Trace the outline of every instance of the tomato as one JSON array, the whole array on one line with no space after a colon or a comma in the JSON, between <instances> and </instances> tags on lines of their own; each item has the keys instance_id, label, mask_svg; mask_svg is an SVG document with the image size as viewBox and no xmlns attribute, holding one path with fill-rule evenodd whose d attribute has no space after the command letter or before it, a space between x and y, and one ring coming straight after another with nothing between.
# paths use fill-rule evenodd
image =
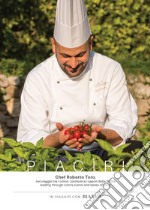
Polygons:
<instances>
[{"instance_id":1,"label":"tomato","mask_svg":"<svg viewBox=\"0 0 150 210\"><path fill-rule=\"evenodd\" d=\"M74 132L73 128L70 128L66 130L65 129L64 134L67 135L69 134L69 138L68 139L70 140L74 138Z\"/></svg>"},{"instance_id":2,"label":"tomato","mask_svg":"<svg viewBox=\"0 0 150 210\"><path fill-rule=\"evenodd\" d=\"M76 125L75 127L74 125L74 131L79 131L80 130L80 126Z\"/></svg>"},{"instance_id":3,"label":"tomato","mask_svg":"<svg viewBox=\"0 0 150 210\"><path fill-rule=\"evenodd\" d=\"M69 130L68 129L64 131L64 133L65 135L70 134Z\"/></svg>"},{"instance_id":4,"label":"tomato","mask_svg":"<svg viewBox=\"0 0 150 210\"><path fill-rule=\"evenodd\" d=\"M91 126L92 125L86 124L83 122L79 125L74 125L74 127L71 127L65 130L64 133L65 135L69 134L69 138L68 139L70 140L74 138L79 139L79 138L84 138L83 136L85 135L83 134L90 135L91 135L92 131Z\"/></svg>"},{"instance_id":5,"label":"tomato","mask_svg":"<svg viewBox=\"0 0 150 210\"><path fill-rule=\"evenodd\" d=\"M82 131L82 138L84 134L88 135L89 134L85 131Z\"/></svg>"},{"instance_id":6,"label":"tomato","mask_svg":"<svg viewBox=\"0 0 150 210\"><path fill-rule=\"evenodd\" d=\"M74 135L75 134L70 134L69 137L68 141L69 140L70 140L74 138L75 138Z\"/></svg>"},{"instance_id":7,"label":"tomato","mask_svg":"<svg viewBox=\"0 0 150 210\"><path fill-rule=\"evenodd\" d=\"M74 128L71 127L68 129L70 134L74 133Z\"/></svg>"},{"instance_id":8,"label":"tomato","mask_svg":"<svg viewBox=\"0 0 150 210\"><path fill-rule=\"evenodd\" d=\"M88 124L85 124L83 128L85 132L86 131L89 131L90 127Z\"/></svg>"},{"instance_id":9,"label":"tomato","mask_svg":"<svg viewBox=\"0 0 150 210\"><path fill-rule=\"evenodd\" d=\"M74 134L74 138L78 138L77 139L81 138L81 132L79 131L75 131Z\"/></svg>"}]
</instances>

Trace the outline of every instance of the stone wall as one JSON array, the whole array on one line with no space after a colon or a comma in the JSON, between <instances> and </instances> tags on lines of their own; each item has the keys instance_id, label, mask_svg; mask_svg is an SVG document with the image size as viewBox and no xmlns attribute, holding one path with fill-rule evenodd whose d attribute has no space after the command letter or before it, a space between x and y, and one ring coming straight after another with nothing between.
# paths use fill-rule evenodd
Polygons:
<instances>
[{"instance_id":1,"label":"stone wall","mask_svg":"<svg viewBox=\"0 0 150 210\"><path fill-rule=\"evenodd\" d=\"M4 75L0 74L0 138L3 137L11 137L16 139L16 137L18 122L20 111L20 97L23 85L23 83L18 77L14 76L7 77Z\"/></svg>"},{"instance_id":2,"label":"stone wall","mask_svg":"<svg viewBox=\"0 0 150 210\"><path fill-rule=\"evenodd\" d=\"M16 137L18 122L20 110L20 98L24 81L25 80L20 80L18 77L14 76L7 77L1 74L0 75L0 138L3 137L11 137L16 139ZM128 75L127 79L128 81L128 86L138 106L138 126L142 126L147 118L147 114L150 110L150 77L145 77L142 75ZM135 139L140 137L139 136L139 132L137 131L135 135Z\"/></svg>"}]
</instances>

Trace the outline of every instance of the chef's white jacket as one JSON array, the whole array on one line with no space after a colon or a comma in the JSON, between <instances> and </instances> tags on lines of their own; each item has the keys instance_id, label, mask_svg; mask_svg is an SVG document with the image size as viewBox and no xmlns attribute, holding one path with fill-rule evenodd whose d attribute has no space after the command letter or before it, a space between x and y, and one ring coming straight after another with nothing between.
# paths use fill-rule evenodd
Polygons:
<instances>
[{"instance_id":1,"label":"chef's white jacket","mask_svg":"<svg viewBox=\"0 0 150 210\"><path fill-rule=\"evenodd\" d=\"M122 137L124 142L134 134L135 128L137 121L137 107L127 87L125 75L119 63L107 57L91 51L88 65L79 77L73 78L69 78L61 69L58 63L55 54L34 68L28 75L25 82L21 98L21 110L18 128L17 141L29 141L36 143L39 139L44 138L57 130L55 123L58 122L70 126L84 121L88 123L97 124L101 125L102 127L114 130ZM83 147L83 151L91 150L97 147L97 142L90 144ZM67 146L62 147L69 150Z\"/></svg>"}]
</instances>

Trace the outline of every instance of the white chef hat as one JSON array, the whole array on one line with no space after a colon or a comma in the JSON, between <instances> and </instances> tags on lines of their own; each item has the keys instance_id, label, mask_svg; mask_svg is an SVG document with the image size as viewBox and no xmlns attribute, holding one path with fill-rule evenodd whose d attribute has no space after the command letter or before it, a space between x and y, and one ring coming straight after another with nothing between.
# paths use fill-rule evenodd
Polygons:
<instances>
[{"instance_id":1,"label":"white chef hat","mask_svg":"<svg viewBox=\"0 0 150 210\"><path fill-rule=\"evenodd\" d=\"M88 20L87 13L84 2L84 0L57 0L56 17L55 22L54 33L54 37L59 44L65 47L70 48L78 47L85 43L88 39L91 33L91 32Z\"/></svg>"}]
</instances>

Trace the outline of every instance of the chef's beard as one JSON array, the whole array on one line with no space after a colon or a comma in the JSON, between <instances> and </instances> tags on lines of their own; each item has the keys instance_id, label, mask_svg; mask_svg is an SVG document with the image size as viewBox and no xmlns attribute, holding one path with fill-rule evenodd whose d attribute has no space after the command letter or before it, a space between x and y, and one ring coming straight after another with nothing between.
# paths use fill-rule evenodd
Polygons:
<instances>
[{"instance_id":1,"label":"chef's beard","mask_svg":"<svg viewBox=\"0 0 150 210\"><path fill-rule=\"evenodd\" d=\"M57 58L57 62L58 61L60 67L64 73L68 75L70 78L74 77L78 77L85 69L87 65L88 61L87 62L83 62L77 65L75 68L71 68L71 67L72 66L70 66L66 64L60 64L58 60ZM71 70L67 70L67 67L72 69Z\"/></svg>"}]
</instances>

